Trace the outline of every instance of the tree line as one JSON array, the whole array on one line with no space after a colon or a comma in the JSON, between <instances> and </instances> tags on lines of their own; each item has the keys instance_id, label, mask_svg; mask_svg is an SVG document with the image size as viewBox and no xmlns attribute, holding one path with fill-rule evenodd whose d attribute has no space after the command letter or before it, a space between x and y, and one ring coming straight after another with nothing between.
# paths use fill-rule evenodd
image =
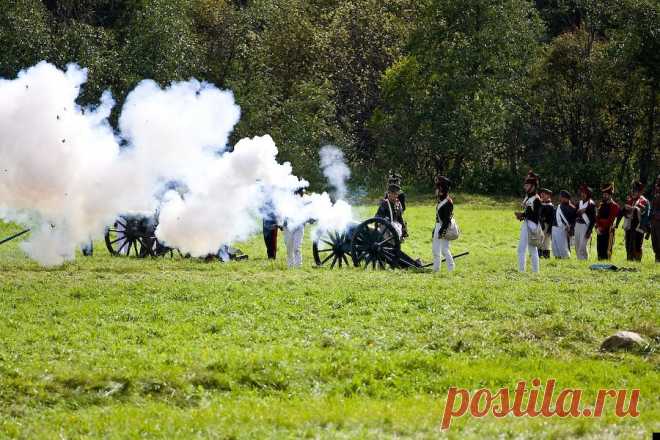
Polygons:
<instances>
[{"instance_id":1,"label":"tree line","mask_svg":"<svg viewBox=\"0 0 660 440\"><path fill-rule=\"evenodd\" d=\"M44 59L61 66L73 61L89 69L89 81L79 101L84 104L96 102L103 90L110 89L120 103L140 79L151 78L164 85L193 77L233 90L243 113L232 139L270 133L279 146L281 159L291 161L297 173L321 186L317 153L323 144L336 144L343 149L355 174L354 183L368 187L383 183L387 169L401 172L405 184L429 188L435 174L446 174L467 191L495 193L518 190L522 176L532 167L541 177L543 186L574 189L583 181L595 185L609 179L627 187L634 177L650 183L658 171L658 92L660 68L660 3L656 0L279 0L0 0L0 77L14 77L18 71Z\"/></svg>"}]
</instances>

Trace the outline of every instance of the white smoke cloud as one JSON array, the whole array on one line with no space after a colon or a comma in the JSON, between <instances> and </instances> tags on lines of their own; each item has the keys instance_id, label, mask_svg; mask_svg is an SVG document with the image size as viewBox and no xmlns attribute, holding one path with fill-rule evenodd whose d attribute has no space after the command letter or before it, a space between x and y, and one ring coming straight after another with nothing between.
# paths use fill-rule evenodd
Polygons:
<instances>
[{"instance_id":1,"label":"white smoke cloud","mask_svg":"<svg viewBox=\"0 0 660 440\"><path fill-rule=\"evenodd\" d=\"M42 264L53 265L73 257L75 245L89 239L89 233L100 229L113 218L121 203L105 182L112 181L113 165L119 157L119 147L107 120L114 102L108 93L103 95L100 105L95 108L82 108L76 104L81 85L86 81L87 71L71 64L64 72L49 64L43 62L23 72L14 80L0 80L0 215L7 220L24 222L28 218L33 229L31 237L24 245L24 249Z\"/></svg>"},{"instance_id":2,"label":"white smoke cloud","mask_svg":"<svg viewBox=\"0 0 660 440\"><path fill-rule=\"evenodd\" d=\"M171 246L193 255L200 256L216 252L221 244L229 244L246 239L259 230L260 210L270 198L274 199L276 210L288 211L293 205L288 202L295 200L294 191L301 183L297 177L291 174L291 167L289 163L280 164L276 161L277 149L270 135L238 141L233 151L214 158L209 157L206 162L199 164L200 175L189 182L190 192L182 197L173 191L169 193L161 208L158 227L156 233L158 238Z\"/></svg>"},{"instance_id":3,"label":"white smoke cloud","mask_svg":"<svg viewBox=\"0 0 660 440\"><path fill-rule=\"evenodd\" d=\"M104 93L100 104L95 108L81 108L75 102L86 79L86 70L70 64L64 73L48 63L43 62L20 73L16 80L0 80L0 217L33 227L33 233L23 247L30 256L45 265L56 265L73 258L77 245L102 236L106 226L122 213L152 214L159 208L158 239L195 257L215 253L220 246L246 239L259 230L261 215L265 206L271 206L280 218L299 223L314 219L321 228L343 229L352 219L351 206L344 202L332 203L328 194L312 194L302 198L293 194L295 190L309 184L293 175L290 163L277 163L277 149L270 136L240 140L231 151L226 151L228 138L240 115L232 93L198 81L177 82L164 89L152 81L143 81L128 95L119 120L120 135L115 136L107 120L114 103L109 93ZM333 186L345 194L344 181L350 173L344 163L342 151L325 148L322 153L324 171ZM173 180L185 189L183 195L176 191L162 192ZM121 138L128 144L125 148L118 147Z\"/></svg>"},{"instance_id":4,"label":"white smoke cloud","mask_svg":"<svg viewBox=\"0 0 660 440\"><path fill-rule=\"evenodd\" d=\"M338 148L331 145L326 145L320 151L320 164L323 172L326 178L335 191L335 199L339 200L343 200L347 193L346 181L350 178L351 173L349 168L346 164L343 152Z\"/></svg>"}]
</instances>

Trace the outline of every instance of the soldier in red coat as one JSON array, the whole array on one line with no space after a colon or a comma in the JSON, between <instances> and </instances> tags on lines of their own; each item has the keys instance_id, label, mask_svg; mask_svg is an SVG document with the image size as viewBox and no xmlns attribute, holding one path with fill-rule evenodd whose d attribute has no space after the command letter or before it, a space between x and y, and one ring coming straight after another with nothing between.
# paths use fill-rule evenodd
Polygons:
<instances>
[{"instance_id":1,"label":"soldier in red coat","mask_svg":"<svg viewBox=\"0 0 660 440\"><path fill-rule=\"evenodd\" d=\"M613 183L607 183L601 187L602 199L597 209L596 220L597 244L598 260L610 260L611 258L615 235L615 222L618 216L620 208L618 204L613 199L614 187Z\"/></svg>"},{"instance_id":2,"label":"soldier in red coat","mask_svg":"<svg viewBox=\"0 0 660 440\"><path fill-rule=\"evenodd\" d=\"M633 182L631 192L627 199L624 207L620 212L617 221L617 227L623 217L624 223L623 227L625 232L625 243L628 261L641 261L642 257L642 250L645 232L643 228L643 219L647 216L650 205L648 200L643 196L644 186L640 181Z\"/></svg>"}]
</instances>

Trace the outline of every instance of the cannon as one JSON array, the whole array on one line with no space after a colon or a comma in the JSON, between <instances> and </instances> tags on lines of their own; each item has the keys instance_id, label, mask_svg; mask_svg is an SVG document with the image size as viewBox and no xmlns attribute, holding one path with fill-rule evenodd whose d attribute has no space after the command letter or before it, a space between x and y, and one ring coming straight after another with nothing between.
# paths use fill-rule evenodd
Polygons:
<instances>
[{"instance_id":1,"label":"cannon","mask_svg":"<svg viewBox=\"0 0 660 440\"><path fill-rule=\"evenodd\" d=\"M157 239L155 232L158 225L158 213L152 216L140 215L120 215L111 226L106 229L105 236L105 245L112 256L134 256L138 258L155 257L173 257L176 252L179 256L187 258L191 255L184 255L178 250L167 246ZM219 250L217 254L211 254L205 257L204 261L210 261L218 259L224 262L232 260L243 260L249 258L242 251L236 248L224 245Z\"/></svg>"},{"instance_id":2,"label":"cannon","mask_svg":"<svg viewBox=\"0 0 660 440\"><path fill-rule=\"evenodd\" d=\"M172 257L174 253L173 249L164 245L156 239L155 231L158 224L157 215L152 216L140 215L120 215L111 226L107 228L104 236L106 246L111 255L116 256L128 256L133 255L139 258L144 258L150 256L168 256Z\"/></svg>"},{"instance_id":3,"label":"cannon","mask_svg":"<svg viewBox=\"0 0 660 440\"><path fill-rule=\"evenodd\" d=\"M430 267L432 263L424 264L418 259L414 259L401 250L401 241L395 228L386 218L374 217L359 223L353 223L343 232L329 230L321 233L313 242L312 251L315 262L318 267L329 266L330 268L351 266L378 269L390 268L395 269L422 269ZM469 251L454 255L454 259L470 254Z\"/></svg>"},{"instance_id":4,"label":"cannon","mask_svg":"<svg viewBox=\"0 0 660 440\"><path fill-rule=\"evenodd\" d=\"M344 232L330 231L324 231L314 240L312 250L314 259L317 266L324 266L329 265L330 268L351 266L376 269L395 268L416 268L420 269L426 267L420 260L413 259L401 250L401 241L397 232L393 225L386 218L374 217L360 223L351 224Z\"/></svg>"}]
</instances>

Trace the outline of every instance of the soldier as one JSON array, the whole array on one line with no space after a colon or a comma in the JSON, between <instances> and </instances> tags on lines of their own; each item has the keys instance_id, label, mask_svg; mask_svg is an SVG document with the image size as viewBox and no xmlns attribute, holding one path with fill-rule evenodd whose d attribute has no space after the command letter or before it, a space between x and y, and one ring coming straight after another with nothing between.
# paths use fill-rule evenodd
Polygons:
<instances>
[{"instance_id":1,"label":"soldier","mask_svg":"<svg viewBox=\"0 0 660 440\"><path fill-rule=\"evenodd\" d=\"M617 219L620 208L618 204L612 199L614 191L614 187L613 183L607 183L601 187L602 199L597 210L596 221L597 243L597 248L598 260L610 260L611 258L615 235L615 220Z\"/></svg>"},{"instance_id":2,"label":"soldier","mask_svg":"<svg viewBox=\"0 0 660 440\"><path fill-rule=\"evenodd\" d=\"M432 250L434 258L433 265L434 272L439 272L441 263L441 256L444 256L447 266L448 272L452 272L455 266L453 257L449 246L450 242L445 238L445 234L453 216L453 202L448 193L451 183L449 179L443 176L436 178L436 192L438 196L438 203L436 206L436 223L433 234L432 241Z\"/></svg>"},{"instance_id":3,"label":"soldier","mask_svg":"<svg viewBox=\"0 0 660 440\"><path fill-rule=\"evenodd\" d=\"M304 234L305 223L299 224L292 224L289 219L285 219L284 224L284 235L287 252L287 264L289 268L298 268L302 267L302 246ZM300 188L295 193L298 197L304 197L304 188Z\"/></svg>"},{"instance_id":4,"label":"soldier","mask_svg":"<svg viewBox=\"0 0 660 440\"><path fill-rule=\"evenodd\" d=\"M264 242L266 247L268 259L276 259L277 247L277 238L279 226L279 222L273 204L269 202L265 205L263 216L263 232Z\"/></svg>"},{"instance_id":5,"label":"soldier","mask_svg":"<svg viewBox=\"0 0 660 440\"><path fill-rule=\"evenodd\" d=\"M624 220L625 244L628 261L641 261L642 257L642 250L645 232L643 228L644 227L643 220L648 216L648 212L650 205L648 201L642 194L644 189L644 185L638 181L633 182L631 192L627 199L625 206L620 212L617 221L617 227L623 217Z\"/></svg>"},{"instance_id":6,"label":"soldier","mask_svg":"<svg viewBox=\"0 0 660 440\"><path fill-rule=\"evenodd\" d=\"M555 210L551 198L553 193L550 189L542 188L539 192L539 196L541 200L540 225L543 230L544 236L543 242L538 249L540 258L550 258L550 251L552 243L552 237L551 232L553 220L555 214Z\"/></svg>"},{"instance_id":7,"label":"soldier","mask_svg":"<svg viewBox=\"0 0 660 440\"><path fill-rule=\"evenodd\" d=\"M652 196L650 216L651 239L656 263L660 263L660 175L658 175L656 179Z\"/></svg>"},{"instance_id":8,"label":"soldier","mask_svg":"<svg viewBox=\"0 0 660 440\"><path fill-rule=\"evenodd\" d=\"M589 245L596 218L596 206L591 197L593 192L591 188L584 183L579 189L581 200L579 201L578 208L576 215L575 235L575 244L577 259L582 260L587 260L589 256Z\"/></svg>"},{"instance_id":9,"label":"soldier","mask_svg":"<svg viewBox=\"0 0 660 440\"><path fill-rule=\"evenodd\" d=\"M392 225L396 230L401 240L408 236L406 224L402 218L403 208L399 198L400 190L400 186L396 184L390 184L385 198L381 202L375 216L389 220Z\"/></svg>"},{"instance_id":10,"label":"soldier","mask_svg":"<svg viewBox=\"0 0 660 440\"><path fill-rule=\"evenodd\" d=\"M93 256L93 242L91 239L86 243L81 244L81 249L82 255L86 257L90 257Z\"/></svg>"},{"instance_id":11,"label":"soldier","mask_svg":"<svg viewBox=\"0 0 660 440\"><path fill-rule=\"evenodd\" d=\"M570 257L570 238L573 234L576 217L576 208L571 202L571 194L563 189L560 193L560 203L555 210L555 214L552 225L552 252L555 258L565 259Z\"/></svg>"},{"instance_id":12,"label":"soldier","mask_svg":"<svg viewBox=\"0 0 660 440\"><path fill-rule=\"evenodd\" d=\"M538 273L540 269L540 265L538 249L542 235L542 231L539 224L540 220L541 202L537 193L537 189L539 184L539 176L530 171L524 181L523 187L526 195L522 203L523 212L515 212L516 218L522 222L521 226L518 250L518 267L520 272L525 272L526 266L526 259L525 252L528 251L532 265L532 272Z\"/></svg>"},{"instance_id":13,"label":"soldier","mask_svg":"<svg viewBox=\"0 0 660 440\"><path fill-rule=\"evenodd\" d=\"M394 172L391 169L388 174L388 185L395 185L400 188L398 198L402 208L402 212L405 211L406 207L405 199L406 197L405 193L401 190L402 182L401 184L402 179L401 175ZM385 193L385 198L387 197L387 193Z\"/></svg>"}]
</instances>

